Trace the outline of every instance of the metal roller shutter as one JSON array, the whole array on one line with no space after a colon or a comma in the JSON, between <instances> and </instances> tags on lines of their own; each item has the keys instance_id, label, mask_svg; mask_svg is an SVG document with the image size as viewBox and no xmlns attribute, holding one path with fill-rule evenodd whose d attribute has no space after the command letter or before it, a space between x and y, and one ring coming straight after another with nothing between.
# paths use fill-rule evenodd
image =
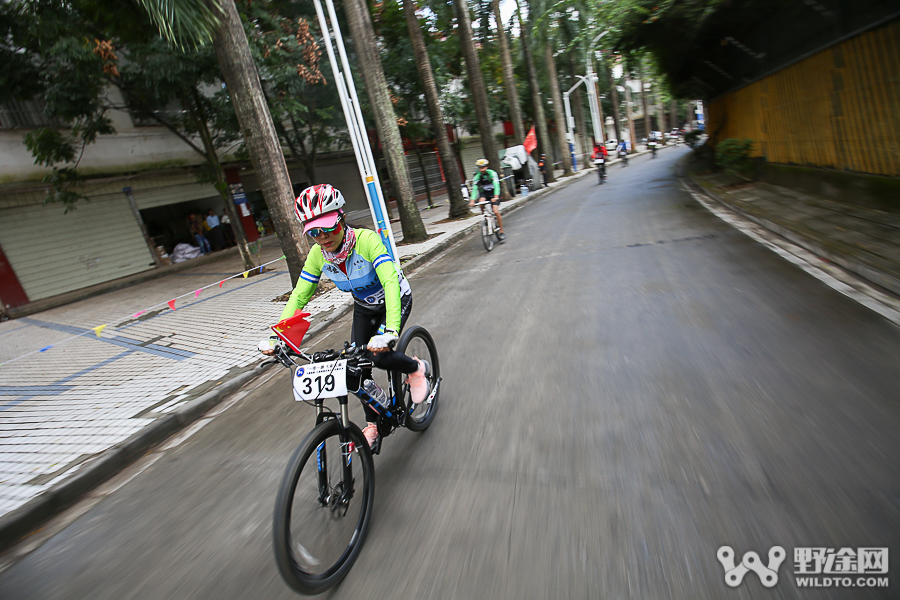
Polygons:
<instances>
[{"instance_id":1,"label":"metal roller shutter","mask_svg":"<svg viewBox=\"0 0 900 600\"><path fill-rule=\"evenodd\" d=\"M90 202L81 202L66 215L61 205L42 206L39 194L22 194L20 198L6 197L0 210L0 239L5 253L29 299L33 301L93 285L153 268L153 260L124 195L120 194L93 195Z\"/></svg>"}]
</instances>

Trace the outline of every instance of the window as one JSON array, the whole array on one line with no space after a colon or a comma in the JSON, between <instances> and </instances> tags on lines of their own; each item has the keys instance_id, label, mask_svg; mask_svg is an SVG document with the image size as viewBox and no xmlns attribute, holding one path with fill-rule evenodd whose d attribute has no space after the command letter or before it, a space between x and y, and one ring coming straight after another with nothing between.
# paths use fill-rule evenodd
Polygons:
<instances>
[{"instance_id":1,"label":"window","mask_svg":"<svg viewBox=\"0 0 900 600\"><path fill-rule=\"evenodd\" d=\"M0 103L0 129L24 129L51 126L63 126L62 122L57 119L48 118L43 112L43 103L37 100L23 101L14 100L6 103Z\"/></svg>"}]
</instances>

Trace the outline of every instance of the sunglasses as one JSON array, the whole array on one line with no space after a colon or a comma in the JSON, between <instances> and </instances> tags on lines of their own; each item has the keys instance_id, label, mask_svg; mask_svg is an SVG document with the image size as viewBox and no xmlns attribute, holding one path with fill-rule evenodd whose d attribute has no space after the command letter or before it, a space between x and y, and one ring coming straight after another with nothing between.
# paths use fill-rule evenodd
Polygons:
<instances>
[{"instance_id":1,"label":"sunglasses","mask_svg":"<svg viewBox=\"0 0 900 600\"><path fill-rule=\"evenodd\" d=\"M341 224L341 220L338 220L333 227L329 228L313 228L307 231L308 235L314 238L325 234L329 234L335 232L339 228Z\"/></svg>"}]
</instances>

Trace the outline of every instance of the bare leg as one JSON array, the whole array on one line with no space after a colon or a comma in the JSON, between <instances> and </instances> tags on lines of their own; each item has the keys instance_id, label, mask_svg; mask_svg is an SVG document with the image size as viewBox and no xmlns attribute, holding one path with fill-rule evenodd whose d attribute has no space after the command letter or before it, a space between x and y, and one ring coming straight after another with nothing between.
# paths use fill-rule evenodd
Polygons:
<instances>
[{"instance_id":1,"label":"bare leg","mask_svg":"<svg viewBox=\"0 0 900 600\"><path fill-rule=\"evenodd\" d=\"M498 206L492 206L493 211L496 217L497 217L500 233L504 233L503 228L503 224L501 215Z\"/></svg>"}]
</instances>

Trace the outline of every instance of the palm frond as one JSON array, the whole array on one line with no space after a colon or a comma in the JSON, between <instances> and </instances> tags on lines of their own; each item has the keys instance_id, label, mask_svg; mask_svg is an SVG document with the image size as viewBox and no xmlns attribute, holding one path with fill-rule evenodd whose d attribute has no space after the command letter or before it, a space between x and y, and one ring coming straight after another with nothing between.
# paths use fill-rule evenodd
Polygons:
<instances>
[{"instance_id":1,"label":"palm frond","mask_svg":"<svg viewBox=\"0 0 900 600\"><path fill-rule=\"evenodd\" d=\"M161 37L176 46L183 49L187 47L195 48L211 42L221 22L218 16L220 12L220 0L137 0L138 4L146 11L152 23L158 27Z\"/></svg>"}]
</instances>

